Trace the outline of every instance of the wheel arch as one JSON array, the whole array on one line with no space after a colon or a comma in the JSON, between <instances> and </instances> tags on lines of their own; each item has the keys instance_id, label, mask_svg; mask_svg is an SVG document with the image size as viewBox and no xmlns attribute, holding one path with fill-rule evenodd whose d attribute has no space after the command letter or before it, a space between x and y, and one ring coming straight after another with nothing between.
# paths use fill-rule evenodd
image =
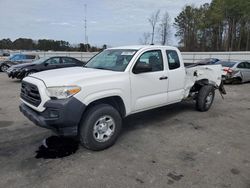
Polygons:
<instances>
[{"instance_id":1,"label":"wheel arch","mask_svg":"<svg viewBox=\"0 0 250 188\"><path fill-rule=\"evenodd\" d=\"M113 107L120 113L121 117L125 117L126 115L126 108L123 100L120 96L116 95L112 96L109 96L97 99L96 99L92 101L88 104L87 105L85 111L85 112L92 107L99 104L107 104L112 106Z\"/></svg>"},{"instance_id":2,"label":"wheel arch","mask_svg":"<svg viewBox=\"0 0 250 188\"><path fill-rule=\"evenodd\" d=\"M211 85L215 87L213 88L217 88L218 87L215 82L211 81L207 79L203 79L199 80L195 81L195 82L190 91L191 92L196 92L200 90L204 85Z\"/></svg>"}]
</instances>

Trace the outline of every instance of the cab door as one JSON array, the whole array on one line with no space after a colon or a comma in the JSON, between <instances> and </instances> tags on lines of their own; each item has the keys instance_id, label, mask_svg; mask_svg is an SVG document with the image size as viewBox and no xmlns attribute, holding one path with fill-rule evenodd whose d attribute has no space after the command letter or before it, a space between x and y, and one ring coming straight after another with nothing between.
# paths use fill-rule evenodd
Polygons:
<instances>
[{"instance_id":1,"label":"cab door","mask_svg":"<svg viewBox=\"0 0 250 188\"><path fill-rule=\"evenodd\" d=\"M250 81L250 63L249 62L245 62L246 67L246 71L247 81Z\"/></svg>"},{"instance_id":2,"label":"cab door","mask_svg":"<svg viewBox=\"0 0 250 188\"><path fill-rule=\"evenodd\" d=\"M61 58L59 57L53 57L44 62L44 65L43 70L49 70L54 69L61 68Z\"/></svg>"},{"instance_id":3,"label":"cab door","mask_svg":"<svg viewBox=\"0 0 250 188\"><path fill-rule=\"evenodd\" d=\"M161 50L151 50L145 52L140 55L135 64L130 74L131 90L131 100L132 112L136 112L164 105L167 101L168 76L167 72L164 68L163 58Z\"/></svg>"},{"instance_id":4,"label":"cab door","mask_svg":"<svg viewBox=\"0 0 250 188\"><path fill-rule=\"evenodd\" d=\"M168 66L169 72L168 70L169 76L169 82L167 92L168 90L168 103L173 103L178 102L182 100L184 95L185 79L186 74L184 64L182 61L180 52L179 52L175 50L167 50L166 49L165 54L167 58Z\"/></svg>"},{"instance_id":5,"label":"cab door","mask_svg":"<svg viewBox=\"0 0 250 188\"><path fill-rule=\"evenodd\" d=\"M237 67L238 71L239 69L243 77L243 80L241 81L245 82L250 81L250 63L246 62L244 62L240 63Z\"/></svg>"}]
</instances>

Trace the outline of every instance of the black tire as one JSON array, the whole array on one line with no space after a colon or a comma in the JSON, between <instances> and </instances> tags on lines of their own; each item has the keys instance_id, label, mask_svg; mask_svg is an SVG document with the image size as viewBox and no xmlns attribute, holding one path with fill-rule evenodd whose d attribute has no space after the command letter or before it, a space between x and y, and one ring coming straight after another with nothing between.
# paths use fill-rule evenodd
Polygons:
<instances>
[{"instance_id":1,"label":"black tire","mask_svg":"<svg viewBox=\"0 0 250 188\"><path fill-rule=\"evenodd\" d=\"M1 70L2 72L6 72L9 67L8 65L4 64L2 65L1 66Z\"/></svg>"},{"instance_id":2,"label":"black tire","mask_svg":"<svg viewBox=\"0 0 250 188\"><path fill-rule=\"evenodd\" d=\"M118 111L113 107L107 104L100 104L92 107L85 112L85 114L79 126L79 139L81 144L88 149L96 151L101 150L103 150L113 145L116 141L121 131L122 125L122 120L120 115ZM98 129L100 128L96 129L93 128L101 125L100 120L101 119L105 118L106 117L110 117L114 123L114 128L113 132L110 137L108 136L105 138L109 140L103 141L98 141L96 137L100 133L94 133L94 130L100 130ZM109 120L105 120L106 123ZM98 126L98 122L99 120L99 124ZM106 126L108 126L107 123Z\"/></svg>"},{"instance_id":3,"label":"black tire","mask_svg":"<svg viewBox=\"0 0 250 188\"><path fill-rule=\"evenodd\" d=\"M196 101L196 109L199 111L204 112L209 110L213 102L215 94L215 91L214 86L210 85L205 85L199 90L198 95Z\"/></svg>"},{"instance_id":4,"label":"black tire","mask_svg":"<svg viewBox=\"0 0 250 188\"><path fill-rule=\"evenodd\" d=\"M239 77L235 78L234 78L231 83L234 84L242 84L242 79Z\"/></svg>"}]
</instances>

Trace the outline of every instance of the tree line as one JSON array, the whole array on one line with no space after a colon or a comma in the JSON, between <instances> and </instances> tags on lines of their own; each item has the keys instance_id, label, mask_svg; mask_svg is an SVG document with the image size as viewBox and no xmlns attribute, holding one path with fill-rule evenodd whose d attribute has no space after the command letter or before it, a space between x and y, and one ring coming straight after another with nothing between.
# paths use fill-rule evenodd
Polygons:
<instances>
[{"instance_id":1,"label":"tree line","mask_svg":"<svg viewBox=\"0 0 250 188\"><path fill-rule=\"evenodd\" d=\"M100 51L108 47L105 45L101 48L94 46L89 45L91 44L85 44L81 43L73 46L69 42L61 40L40 39L36 41L31 39L25 38L19 38L13 41L7 38L8 39L4 39L0 40L0 49L4 49L21 50L37 50L46 51L50 50L57 51L77 51L88 52L86 51L93 52Z\"/></svg>"},{"instance_id":2,"label":"tree line","mask_svg":"<svg viewBox=\"0 0 250 188\"><path fill-rule=\"evenodd\" d=\"M161 45L165 45L170 42L171 28L170 30L171 25L170 24L171 20L169 15L167 11L164 12L162 16L160 10L156 10L158 11L152 13L150 17L149 16L148 21L152 29L152 31L143 33L143 35L139 40L140 43L145 45L148 44L160 43Z\"/></svg>"},{"instance_id":3,"label":"tree line","mask_svg":"<svg viewBox=\"0 0 250 188\"><path fill-rule=\"evenodd\" d=\"M185 6L179 15L175 19L174 26L177 31L175 36L179 38L179 43L184 51L250 51L250 1L246 0L213 0L210 4L205 4L199 7L189 6Z\"/></svg>"},{"instance_id":4,"label":"tree line","mask_svg":"<svg viewBox=\"0 0 250 188\"><path fill-rule=\"evenodd\" d=\"M206 3L198 7L191 5L186 5L174 20L174 24L171 24L169 15L166 11L161 17L159 10L153 13L148 19L152 32L143 33L143 35L140 39L140 44L149 44L158 43L164 45L169 44L171 27L173 26L176 30L175 37L178 37L179 48L183 51L250 51L250 0L212 0L211 4Z\"/></svg>"},{"instance_id":5,"label":"tree line","mask_svg":"<svg viewBox=\"0 0 250 188\"><path fill-rule=\"evenodd\" d=\"M250 51L250 0L213 0L210 4L206 3L198 7L191 5L186 5L174 20L173 25L167 11L161 14L160 10L153 12L148 19L148 21L151 27L151 32L145 32L140 39L140 44L151 44L158 43L162 45L166 45L170 43L171 27L175 27L176 31L175 35L178 39L179 47L182 51ZM72 51L99 51L106 48L107 44L100 48L82 43L75 45L71 45L69 42L61 40L54 40L42 39L35 41L31 39L24 38L20 38L13 41L6 39L0 40L0 49L36 50Z\"/></svg>"}]
</instances>

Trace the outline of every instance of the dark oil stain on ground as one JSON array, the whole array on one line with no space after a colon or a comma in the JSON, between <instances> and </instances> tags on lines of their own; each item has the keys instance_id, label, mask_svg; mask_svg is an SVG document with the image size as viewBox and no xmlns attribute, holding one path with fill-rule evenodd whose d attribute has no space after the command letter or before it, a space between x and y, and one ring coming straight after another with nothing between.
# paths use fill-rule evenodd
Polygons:
<instances>
[{"instance_id":1,"label":"dark oil stain on ground","mask_svg":"<svg viewBox=\"0 0 250 188\"><path fill-rule=\"evenodd\" d=\"M136 178L136 181L142 184L144 183L144 181L138 178Z\"/></svg>"},{"instance_id":2,"label":"dark oil stain on ground","mask_svg":"<svg viewBox=\"0 0 250 188\"><path fill-rule=\"evenodd\" d=\"M230 170L232 174L236 175L240 174L240 171L237 169L234 168Z\"/></svg>"},{"instance_id":3,"label":"dark oil stain on ground","mask_svg":"<svg viewBox=\"0 0 250 188\"><path fill-rule=\"evenodd\" d=\"M70 155L75 153L78 150L79 146L79 142L72 138L55 136L51 136L44 140L43 143L36 152L36 154L35 158L52 159L58 158L62 158Z\"/></svg>"},{"instance_id":4,"label":"dark oil stain on ground","mask_svg":"<svg viewBox=\"0 0 250 188\"><path fill-rule=\"evenodd\" d=\"M181 174L177 174L173 172L174 173L168 173L168 175L167 176L173 180L175 181L179 181L182 177L185 177Z\"/></svg>"},{"instance_id":5,"label":"dark oil stain on ground","mask_svg":"<svg viewBox=\"0 0 250 188\"><path fill-rule=\"evenodd\" d=\"M196 160L195 158L197 154L193 152L185 151L181 151L178 155L177 157L184 162L192 162Z\"/></svg>"},{"instance_id":6,"label":"dark oil stain on ground","mask_svg":"<svg viewBox=\"0 0 250 188\"><path fill-rule=\"evenodd\" d=\"M191 122L187 123L190 125L191 125L193 129L198 130L203 129L203 127L199 125L197 125Z\"/></svg>"}]
</instances>

